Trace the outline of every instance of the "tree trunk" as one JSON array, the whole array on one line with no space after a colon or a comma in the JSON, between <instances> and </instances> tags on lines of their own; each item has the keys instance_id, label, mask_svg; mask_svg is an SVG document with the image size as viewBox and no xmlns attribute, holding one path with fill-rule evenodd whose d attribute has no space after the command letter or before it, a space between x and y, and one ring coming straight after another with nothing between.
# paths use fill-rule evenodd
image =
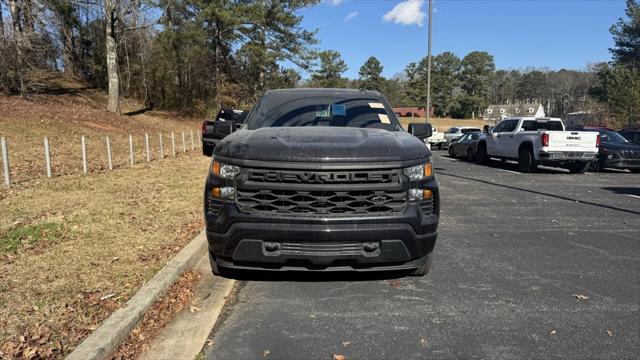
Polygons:
<instances>
[{"instance_id":1,"label":"tree trunk","mask_svg":"<svg viewBox=\"0 0 640 360\"><path fill-rule=\"evenodd\" d=\"M2 1L0 1L0 40L4 40L5 36L4 28L3 15L2 5Z\"/></svg>"},{"instance_id":2,"label":"tree trunk","mask_svg":"<svg viewBox=\"0 0 640 360\"><path fill-rule=\"evenodd\" d=\"M17 63L16 76L20 94L24 96L25 90L23 78L24 56L24 49L25 43L24 38L24 34L21 17L22 10L17 0L9 0L9 7L12 19L12 25L14 34L16 51L16 65Z\"/></svg>"},{"instance_id":3,"label":"tree trunk","mask_svg":"<svg viewBox=\"0 0 640 360\"><path fill-rule=\"evenodd\" d=\"M59 19L61 28L60 29L60 33L63 43L63 55L64 73L68 76L74 76L78 74L77 56L76 56L72 25L73 21L73 10L70 5L69 8L60 10Z\"/></svg>"},{"instance_id":4,"label":"tree trunk","mask_svg":"<svg viewBox=\"0 0 640 360\"><path fill-rule=\"evenodd\" d=\"M119 114L120 113L119 84L119 79L117 59L117 47L115 30L116 14L117 0L105 0L106 30L106 53L108 80L108 100L107 111Z\"/></svg>"}]
</instances>

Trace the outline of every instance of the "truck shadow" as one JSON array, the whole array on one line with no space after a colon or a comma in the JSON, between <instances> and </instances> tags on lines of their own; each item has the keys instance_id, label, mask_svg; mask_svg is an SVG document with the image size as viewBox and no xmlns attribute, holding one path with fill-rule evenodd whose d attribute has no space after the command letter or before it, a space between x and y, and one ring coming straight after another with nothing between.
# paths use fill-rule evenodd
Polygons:
<instances>
[{"instance_id":1,"label":"truck shadow","mask_svg":"<svg viewBox=\"0 0 640 360\"><path fill-rule=\"evenodd\" d=\"M639 211L630 210L610 205L602 204L582 199L577 199L566 196L559 195L535 190L527 189L515 186L497 183L485 180L465 176L452 174L444 172L441 172L437 175L441 175L462 179L478 182L489 185L504 188L510 189L553 198L561 200L569 201L573 203L579 203L623 212L636 215L640 215Z\"/></svg>"},{"instance_id":2,"label":"truck shadow","mask_svg":"<svg viewBox=\"0 0 640 360\"><path fill-rule=\"evenodd\" d=\"M629 195L640 196L640 187L604 187L601 189L610 191L616 194L623 195Z\"/></svg>"},{"instance_id":3,"label":"truck shadow","mask_svg":"<svg viewBox=\"0 0 640 360\"><path fill-rule=\"evenodd\" d=\"M242 281L291 282L342 282L391 280L398 279L410 276L410 271L380 271L361 273L363 272L313 272L297 271L275 272L264 272L256 271L242 270L234 272L229 278Z\"/></svg>"}]
</instances>

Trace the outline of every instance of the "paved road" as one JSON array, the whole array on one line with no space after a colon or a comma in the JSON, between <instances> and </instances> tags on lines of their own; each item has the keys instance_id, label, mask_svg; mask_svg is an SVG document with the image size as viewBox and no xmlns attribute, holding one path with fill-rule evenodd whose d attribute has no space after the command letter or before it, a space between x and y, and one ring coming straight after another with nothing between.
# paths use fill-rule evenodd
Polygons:
<instances>
[{"instance_id":1,"label":"paved road","mask_svg":"<svg viewBox=\"0 0 640 360\"><path fill-rule=\"evenodd\" d=\"M357 277L295 277L242 281L225 314L210 334L212 345L203 348L206 359L331 359L333 354L343 354L347 359L552 358L631 358L640 355L640 175L615 172L596 174L572 175L560 170L544 169L535 174L517 174L515 163L497 164L487 167L449 159L438 151L434 157L442 192L442 219L432 272L424 278L404 277L400 274L385 274L385 278ZM586 299L578 299L573 295L585 295Z\"/></svg>"}]
</instances>

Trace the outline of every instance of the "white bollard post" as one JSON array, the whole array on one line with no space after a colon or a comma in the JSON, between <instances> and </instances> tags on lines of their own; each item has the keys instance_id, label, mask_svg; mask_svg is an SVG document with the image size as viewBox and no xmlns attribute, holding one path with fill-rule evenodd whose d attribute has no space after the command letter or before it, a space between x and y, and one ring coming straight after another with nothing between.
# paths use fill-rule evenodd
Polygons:
<instances>
[{"instance_id":1,"label":"white bollard post","mask_svg":"<svg viewBox=\"0 0 640 360\"><path fill-rule=\"evenodd\" d=\"M197 144L196 142L197 147L199 147L200 148L202 143L200 137L200 133L198 132L196 132L197 136Z\"/></svg>"},{"instance_id":2,"label":"white bollard post","mask_svg":"<svg viewBox=\"0 0 640 360\"><path fill-rule=\"evenodd\" d=\"M171 155L173 155L173 157L176 157L176 138L173 134L173 130L171 133Z\"/></svg>"},{"instance_id":3,"label":"white bollard post","mask_svg":"<svg viewBox=\"0 0 640 360\"><path fill-rule=\"evenodd\" d=\"M83 173L86 174L87 174L88 170L87 162L86 143L85 137L83 134L81 137L81 149L82 157Z\"/></svg>"},{"instance_id":4,"label":"white bollard post","mask_svg":"<svg viewBox=\"0 0 640 360\"><path fill-rule=\"evenodd\" d=\"M160 159L162 159L164 158L163 145L163 140L162 133L160 133L159 136L159 149Z\"/></svg>"},{"instance_id":5,"label":"white bollard post","mask_svg":"<svg viewBox=\"0 0 640 360\"><path fill-rule=\"evenodd\" d=\"M185 134L186 133L182 132L182 142L183 152L186 152L186 147Z\"/></svg>"},{"instance_id":6,"label":"white bollard post","mask_svg":"<svg viewBox=\"0 0 640 360\"><path fill-rule=\"evenodd\" d=\"M194 151L195 147L194 137L193 132L193 130L190 131L191 139L191 150Z\"/></svg>"},{"instance_id":7,"label":"white bollard post","mask_svg":"<svg viewBox=\"0 0 640 360\"><path fill-rule=\"evenodd\" d=\"M151 161L151 157L149 145L149 140L148 133L145 133L145 140L146 152L146 156L147 162L149 162Z\"/></svg>"},{"instance_id":8,"label":"white bollard post","mask_svg":"<svg viewBox=\"0 0 640 360\"><path fill-rule=\"evenodd\" d=\"M133 135L129 134L129 144L130 160L130 164L133 165L134 165L135 162L133 148L133 141L132 136Z\"/></svg>"},{"instance_id":9,"label":"white bollard post","mask_svg":"<svg viewBox=\"0 0 640 360\"><path fill-rule=\"evenodd\" d=\"M172 155L174 158L176 154L175 139L174 132L172 132L171 135L172 151Z\"/></svg>"},{"instance_id":10,"label":"white bollard post","mask_svg":"<svg viewBox=\"0 0 640 360\"><path fill-rule=\"evenodd\" d=\"M111 147L110 140L110 139L107 135L106 140L107 154L108 164L108 168L109 170L113 170L112 159Z\"/></svg>"},{"instance_id":11,"label":"white bollard post","mask_svg":"<svg viewBox=\"0 0 640 360\"><path fill-rule=\"evenodd\" d=\"M9 161L8 146L5 137L1 137L3 138L0 138L0 147L2 152L3 164L4 181L6 186L9 187L11 186L10 170Z\"/></svg>"},{"instance_id":12,"label":"white bollard post","mask_svg":"<svg viewBox=\"0 0 640 360\"><path fill-rule=\"evenodd\" d=\"M50 151L49 142L47 137L44 138L45 159L46 167L47 177L51 178L52 177L51 166Z\"/></svg>"}]
</instances>

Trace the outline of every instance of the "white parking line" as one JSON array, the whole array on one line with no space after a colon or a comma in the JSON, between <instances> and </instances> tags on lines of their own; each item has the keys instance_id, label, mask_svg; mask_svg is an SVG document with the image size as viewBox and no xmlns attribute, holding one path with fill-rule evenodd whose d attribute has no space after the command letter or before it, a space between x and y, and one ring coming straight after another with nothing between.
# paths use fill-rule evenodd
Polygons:
<instances>
[{"instance_id":1,"label":"white parking line","mask_svg":"<svg viewBox=\"0 0 640 360\"><path fill-rule=\"evenodd\" d=\"M441 155L439 155L440 158L448 160L453 162L457 162L458 160L447 157L445 157Z\"/></svg>"},{"instance_id":2,"label":"white parking line","mask_svg":"<svg viewBox=\"0 0 640 360\"><path fill-rule=\"evenodd\" d=\"M515 174L521 174L520 172L509 170L504 169L500 169L498 168L497 170L505 172L507 172Z\"/></svg>"},{"instance_id":3,"label":"white parking line","mask_svg":"<svg viewBox=\"0 0 640 360\"><path fill-rule=\"evenodd\" d=\"M637 195L627 194L628 196L640 199L640 196Z\"/></svg>"}]
</instances>

